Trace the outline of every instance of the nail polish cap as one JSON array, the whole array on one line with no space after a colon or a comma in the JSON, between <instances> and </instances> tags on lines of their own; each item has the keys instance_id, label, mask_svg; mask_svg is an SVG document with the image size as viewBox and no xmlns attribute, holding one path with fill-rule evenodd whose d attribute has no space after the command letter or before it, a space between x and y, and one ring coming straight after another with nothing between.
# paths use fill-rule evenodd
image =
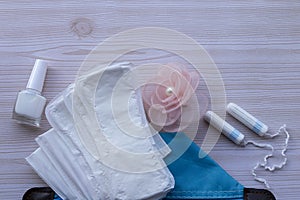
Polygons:
<instances>
[{"instance_id":1,"label":"nail polish cap","mask_svg":"<svg viewBox=\"0 0 300 200\"><path fill-rule=\"evenodd\" d=\"M46 74L47 70L47 64L44 60L36 59L35 64L32 71L26 87L27 88L36 90L40 92L42 92L43 87Z\"/></svg>"}]
</instances>

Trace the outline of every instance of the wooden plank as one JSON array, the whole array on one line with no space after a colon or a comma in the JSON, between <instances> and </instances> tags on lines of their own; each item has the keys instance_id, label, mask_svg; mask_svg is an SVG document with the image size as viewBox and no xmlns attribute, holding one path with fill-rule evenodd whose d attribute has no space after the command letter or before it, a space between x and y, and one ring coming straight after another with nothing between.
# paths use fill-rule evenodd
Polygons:
<instances>
[{"instance_id":1,"label":"wooden plank","mask_svg":"<svg viewBox=\"0 0 300 200\"><path fill-rule=\"evenodd\" d=\"M204 46L216 63L223 77L228 101L241 105L269 125L272 131L276 131L282 124L286 123L291 134L290 146L287 153L289 161L283 170L272 173L262 172L269 180L277 199L298 199L297 193L300 183L299 162L300 138L298 131L299 127L300 99L300 2L296 0L287 2L278 0L271 1L223 1L217 0L207 1L141 1L134 3L127 1L91 1L84 3L69 1L11 0L0 2L0 132L0 199L20 199L25 190L31 187L44 185L43 182L23 159L37 148L34 138L51 127L43 115L42 129L28 129L18 125L10 118L17 92L25 86L35 58L48 59L49 69L43 94L50 100L75 79L78 70L86 55L98 44L106 38L126 29L147 26L156 26L170 28L185 33ZM237 147L222 136L210 155L235 178L247 187L264 187L252 179L250 170L266 151L251 147L243 148ZM178 57L167 52L140 50L124 56L119 60L129 60L135 64L177 61ZM228 121L240 129L249 139L262 140L228 116ZM201 144L207 125L202 121L196 141ZM198 92L205 92L205 87L201 87ZM185 45L180 40L173 43ZM273 145L281 140L271 140ZM126 44L127 40L120 43Z\"/></svg>"}]
</instances>

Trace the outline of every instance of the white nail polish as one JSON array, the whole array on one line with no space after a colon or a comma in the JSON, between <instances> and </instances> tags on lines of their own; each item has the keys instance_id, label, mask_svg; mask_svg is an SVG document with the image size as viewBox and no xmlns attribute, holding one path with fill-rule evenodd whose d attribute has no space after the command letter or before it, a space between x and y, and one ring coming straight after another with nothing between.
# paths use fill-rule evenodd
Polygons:
<instances>
[{"instance_id":1,"label":"white nail polish","mask_svg":"<svg viewBox=\"0 0 300 200\"><path fill-rule=\"evenodd\" d=\"M16 119L19 123L39 127L42 113L43 113L46 102L46 98L41 95L41 91L42 91L45 78L47 69L47 65L44 60L37 59L34 66L27 84L26 89L19 92L16 101L13 113L13 119Z\"/></svg>"}]
</instances>

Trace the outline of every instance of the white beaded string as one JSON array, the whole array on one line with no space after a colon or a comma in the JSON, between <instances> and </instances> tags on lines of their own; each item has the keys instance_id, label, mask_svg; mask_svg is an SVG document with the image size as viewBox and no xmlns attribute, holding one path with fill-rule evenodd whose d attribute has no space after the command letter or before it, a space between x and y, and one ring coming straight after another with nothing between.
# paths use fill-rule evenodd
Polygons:
<instances>
[{"instance_id":1,"label":"white beaded string","mask_svg":"<svg viewBox=\"0 0 300 200\"><path fill-rule=\"evenodd\" d=\"M282 151L281 152L282 157L283 155L284 161L279 164L275 164L271 166L267 166L269 157L270 158L273 157L274 149L274 148L271 144L259 143L256 142L251 140L246 141L243 145L244 146L251 144L259 148L268 148L272 151L264 157L263 162L258 162L254 168L252 170L252 174L255 180L262 183L269 189L270 187L266 179L262 178L257 176L256 171L259 167L263 167L265 170L270 171L274 171L277 169L281 169L287 164L287 160L288 160L285 153L286 153L288 146L290 136L287 130L286 131L286 126L284 123L284 125L280 127L278 131L276 133L272 135L268 133L264 136L267 138L273 138L281 134L283 130L284 134L285 132L286 137L285 141L285 145Z\"/></svg>"}]
</instances>

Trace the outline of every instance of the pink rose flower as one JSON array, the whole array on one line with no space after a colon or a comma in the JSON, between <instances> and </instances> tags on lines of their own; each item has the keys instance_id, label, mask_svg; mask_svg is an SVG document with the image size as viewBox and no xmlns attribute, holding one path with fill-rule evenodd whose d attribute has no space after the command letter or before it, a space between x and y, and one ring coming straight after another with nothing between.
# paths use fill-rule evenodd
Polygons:
<instances>
[{"instance_id":1,"label":"pink rose flower","mask_svg":"<svg viewBox=\"0 0 300 200\"><path fill-rule=\"evenodd\" d=\"M162 67L158 72L156 77L154 79L147 82L142 89L142 94L144 106L148 120L157 129L168 132L175 132L180 131L188 126L193 119L193 111L192 107L188 105L199 83L199 75L195 72L191 72L185 67L173 64L167 64Z\"/></svg>"}]
</instances>

